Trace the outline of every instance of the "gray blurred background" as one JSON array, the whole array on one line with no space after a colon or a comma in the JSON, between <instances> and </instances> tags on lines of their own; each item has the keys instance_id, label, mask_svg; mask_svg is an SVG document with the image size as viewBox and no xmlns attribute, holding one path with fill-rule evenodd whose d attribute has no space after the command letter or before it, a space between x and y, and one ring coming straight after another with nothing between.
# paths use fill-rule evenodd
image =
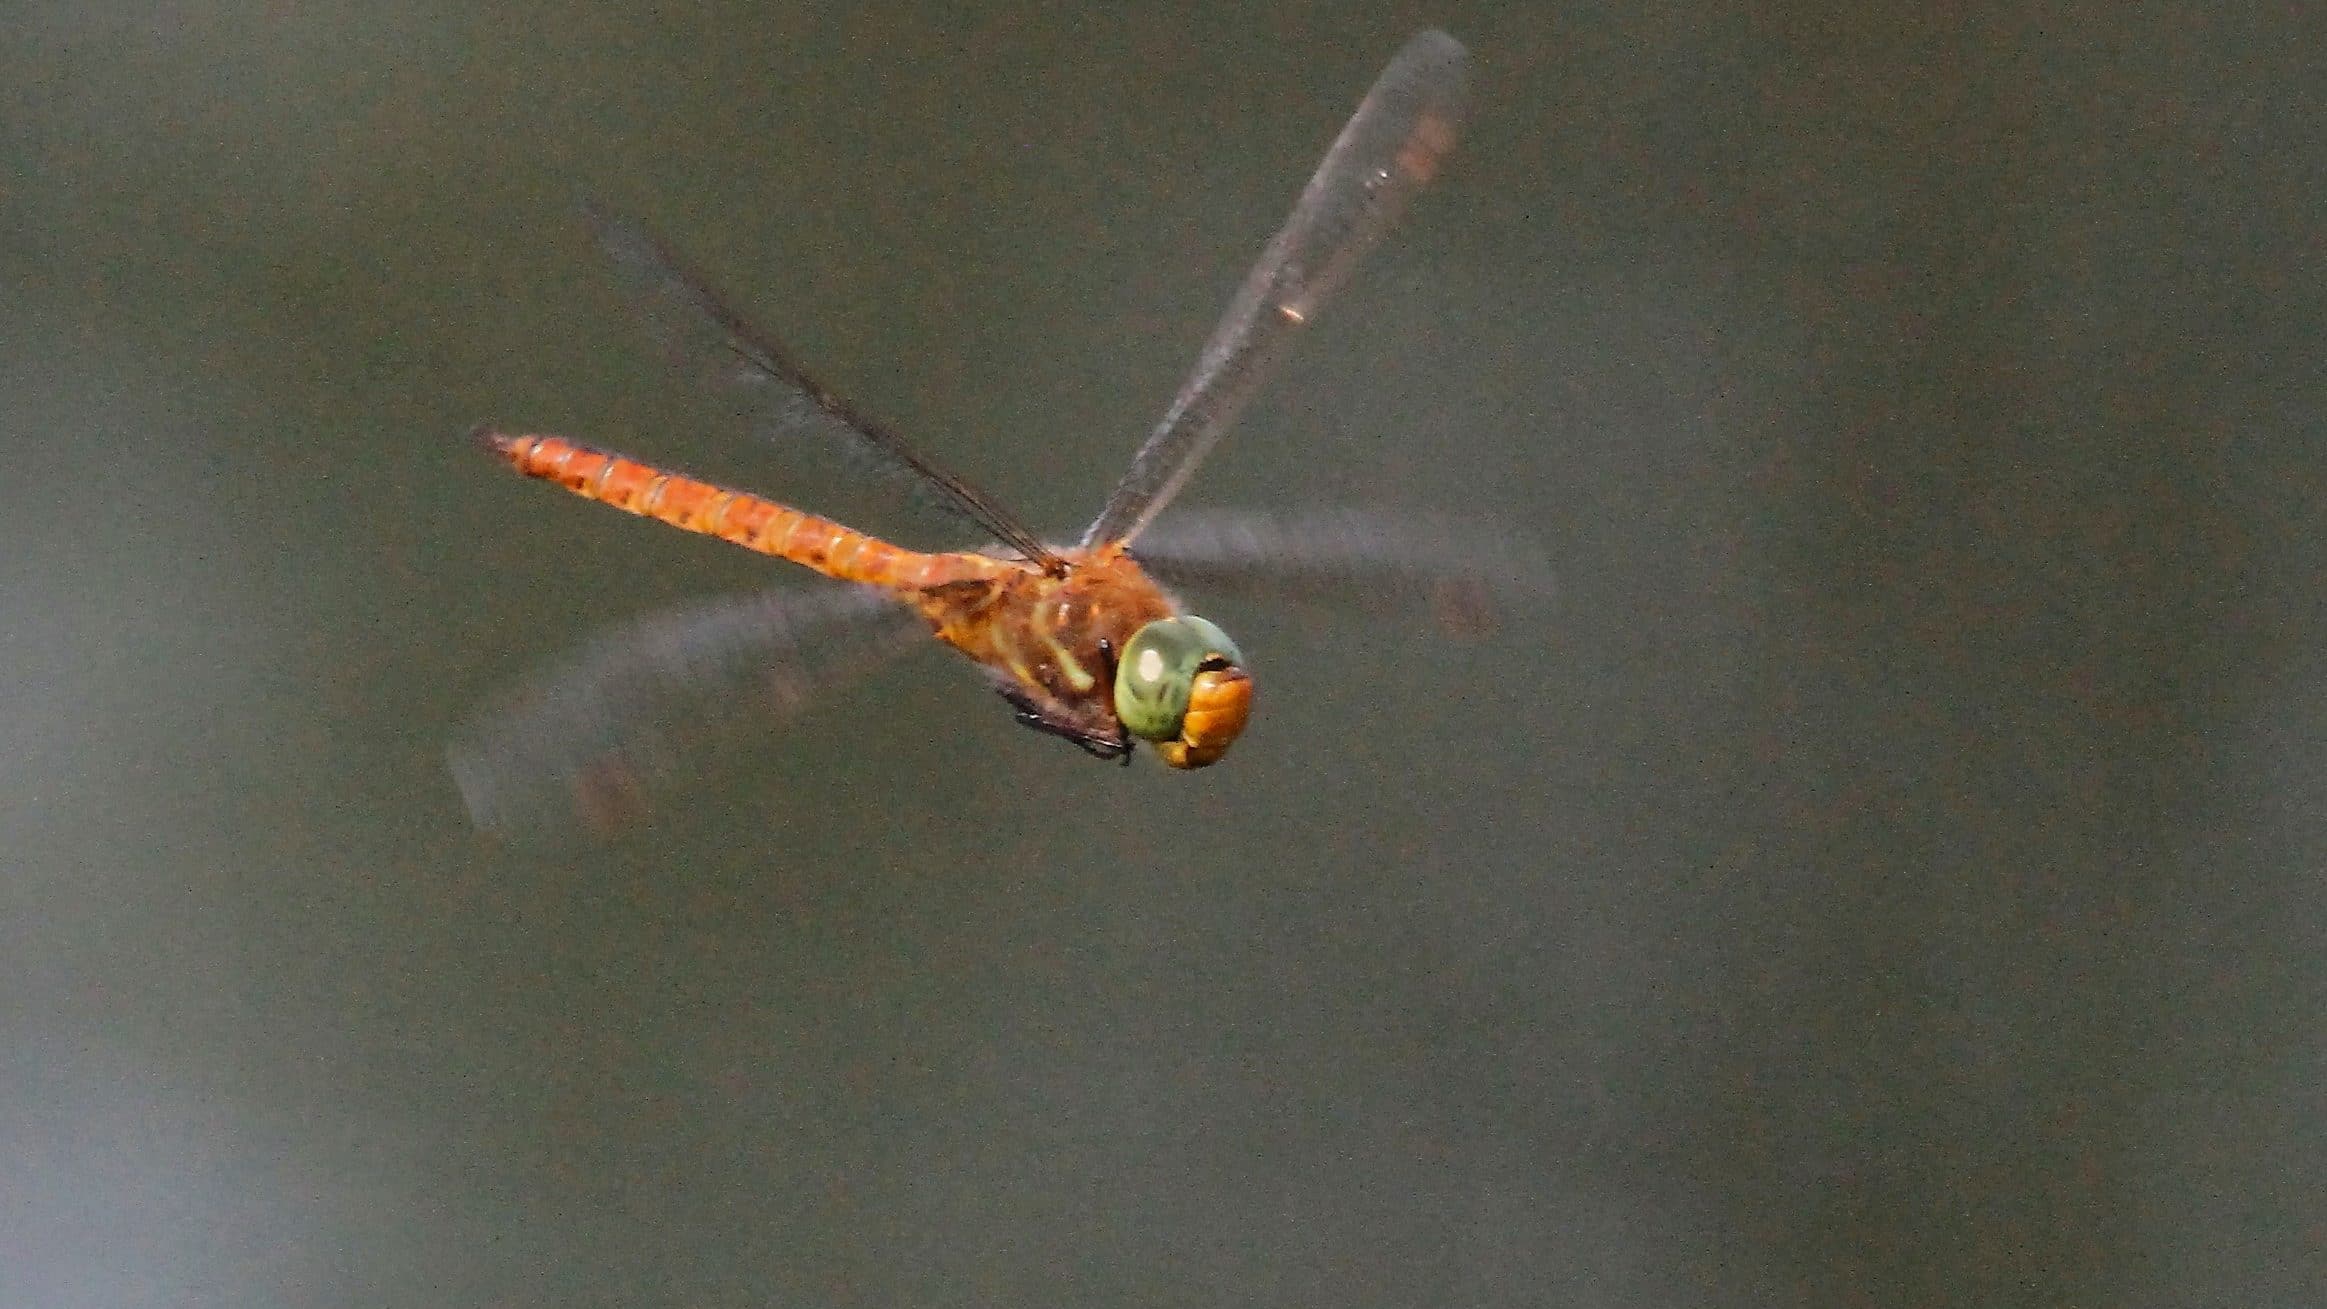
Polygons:
<instances>
[{"instance_id":1,"label":"gray blurred background","mask_svg":"<svg viewBox=\"0 0 2327 1309\"><path fill-rule=\"evenodd\" d=\"M2327 40L2301 8L1761 5L1202 5L1144 19L1073 7L604 6L32 3L0 28L0 1305L1474 1304L2299 1306L2327 1303L2327 821L2323 411L2327 413ZM646 216L862 401L1057 532L1088 518L1340 122L1403 38L1430 23L1474 47L1478 102L1466 143L1196 482L1189 504L1383 502L1502 516L1549 547L1561 595L1480 640L1305 607L1217 604L1262 677L1261 716L1227 764L1195 776L1102 767L1023 731L958 667L925 653L830 699L627 836L549 851L474 835L441 763L445 739L481 699L610 622L783 578L780 566L522 484L459 439L482 418L627 448L888 528L843 482L761 449L655 364L573 215L582 190Z\"/></svg>"}]
</instances>

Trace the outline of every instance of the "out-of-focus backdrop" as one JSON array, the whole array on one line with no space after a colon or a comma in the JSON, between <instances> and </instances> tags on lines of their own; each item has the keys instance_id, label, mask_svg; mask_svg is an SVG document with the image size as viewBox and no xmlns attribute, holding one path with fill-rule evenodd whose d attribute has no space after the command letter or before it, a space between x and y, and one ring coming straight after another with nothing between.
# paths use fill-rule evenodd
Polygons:
<instances>
[{"instance_id":1,"label":"out-of-focus backdrop","mask_svg":"<svg viewBox=\"0 0 2327 1309\"><path fill-rule=\"evenodd\" d=\"M1715 5L1196 5L1145 18L1072 7L92 4L19 5L0 61L0 1303L19 1306L1020 1304L2317 1305L2327 1282L2327 747L2327 423L2327 41L2299 7ZM522 484L460 440L478 419L572 434L888 526L837 478L770 453L657 366L573 214L585 191L649 218L849 392L1058 532L1087 519L1334 132L1386 58L1427 23L1473 46L1477 105L1464 145L1195 483L1187 504L1383 503L1504 518L1550 550L1560 594L1480 639L1309 607L1217 604L1264 679L1257 725L1225 765L1194 776L1101 767L1032 734L935 652L837 694L625 836L549 849L480 841L442 767L445 739L481 699L612 622L779 578L781 566Z\"/></svg>"}]
</instances>

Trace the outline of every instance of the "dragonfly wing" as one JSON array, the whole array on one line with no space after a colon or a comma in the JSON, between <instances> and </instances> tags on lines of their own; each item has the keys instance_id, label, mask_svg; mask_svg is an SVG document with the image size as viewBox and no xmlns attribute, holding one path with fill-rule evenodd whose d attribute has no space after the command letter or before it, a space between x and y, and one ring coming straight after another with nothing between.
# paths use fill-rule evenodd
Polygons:
<instances>
[{"instance_id":1,"label":"dragonfly wing","mask_svg":"<svg viewBox=\"0 0 2327 1309\"><path fill-rule=\"evenodd\" d=\"M1454 142L1467 100L1469 54L1459 42L1434 29L1415 36L1388 65L1325 156L1285 223L1264 250L1201 352L1193 371L1081 542L1087 547L1136 537L1170 501L1269 374L1297 329L1309 322L1365 251L1387 230L1416 191L1431 179Z\"/></svg>"},{"instance_id":2,"label":"dragonfly wing","mask_svg":"<svg viewBox=\"0 0 2327 1309\"><path fill-rule=\"evenodd\" d=\"M1490 627L1498 613L1547 605L1554 591L1554 576L1545 550L1522 530L1487 519L1424 516L1370 508L1333 508L1284 515L1219 509L1178 513L1145 535L1134 552L1143 565L1174 586L1321 600L1340 606L1393 614L1427 612L1452 629L1475 631Z\"/></svg>"},{"instance_id":3,"label":"dragonfly wing","mask_svg":"<svg viewBox=\"0 0 2327 1309\"><path fill-rule=\"evenodd\" d=\"M449 766L477 826L504 835L546 835L582 826L605 829L638 814L651 796L704 769L709 756L804 708L816 696L928 638L926 627L914 614L871 589L838 586L724 598L656 615L607 633L566 660L516 685L461 733L449 752Z\"/></svg>"},{"instance_id":4,"label":"dragonfly wing","mask_svg":"<svg viewBox=\"0 0 2327 1309\"><path fill-rule=\"evenodd\" d=\"M803 434L899 477L926 498L1049 569L1057 562L1041 540L987 494L922 455L891 428L850 404L813 378L779 340L750 324L689 268L666 242L642 225L587 200L583 211L604 252L642 305L657 338L673 361L737 403L752 423L781 442L795 441Z\"/></svg>"}]
</instances>

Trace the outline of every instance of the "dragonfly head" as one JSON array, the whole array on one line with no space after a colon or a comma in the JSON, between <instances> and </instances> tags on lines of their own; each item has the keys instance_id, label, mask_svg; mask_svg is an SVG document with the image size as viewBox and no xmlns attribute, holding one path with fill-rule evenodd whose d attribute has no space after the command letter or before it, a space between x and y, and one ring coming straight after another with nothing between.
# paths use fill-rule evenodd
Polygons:
<instances>
[{"instance_id":1,"label":"dragonfly head","mask_svg":"<svg viewBox=\"0 0 2327 1309\"><path fill-rule=\"evenodd\" d=\"M1117 662L1114 701L1118 717L1130 733L1153 744L1166 763L1179 768L1201 767L1217 761L1241 733L1250 712L1252 685L1237 647L1218 626L1203 618L1186 615L1149 622L1128 640Z\"/></svg>"}]
</instances>

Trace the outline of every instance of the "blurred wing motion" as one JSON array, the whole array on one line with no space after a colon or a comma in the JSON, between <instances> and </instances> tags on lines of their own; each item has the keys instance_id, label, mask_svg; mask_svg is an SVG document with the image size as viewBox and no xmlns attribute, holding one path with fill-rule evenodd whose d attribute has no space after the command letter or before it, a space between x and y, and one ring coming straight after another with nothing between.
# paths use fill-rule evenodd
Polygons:
<instances>
[{"instance_id":1,"label":"blurred wing motion","mask_svg":"<svg viewBox=\"0 0 2327 1309\"><path fill-rule=\"evenodd\" d=\"M777 338L756 328L734 311L660 239L643 226L587 201L583 211L601 247L643 306L660 344L679 367L700 373L704 381L739 405L752 423L780 442L805 431L865 460L1050 572L1059 561L1038 537L984 492L920 454L894 430L853 406L811 377Z\"/></svg>"},{"instance_id":2,"label":"blurred wing motion","mask_svg":"<svg viewBox=\"0 0 2327 1309\"><path fill-rule=\"evenodd\" d=\"M1427 613L1449 627L1468 632L1492 626L1501 614L1545 606L1553 596L1555 581L1546 551L1524 532L1489 519L1416 515L1368 508L1337 508L1281 513L1204 509L1176 513L1145 534L1134 552L1143 564L1175 586L1276 598L1311 599L1393 617Z\"/></svg>"},{"instance_id":3,"label":"blurred wing motion","mask_svg":"<svg viewBox=\"0 0 2327 1309\"><path fill-rule=\"evenodd\" d=\"M570 830L576 821L601 831L638 816L651 797L707 763L706 738L748 736L804 708L817 694L927 640L925 624L877 592L855 587L828 587L721 599L669 612L611 631L569 659L527 679L470 725L449 751L451 769L476 825L506 835L544 835Z\"/></svg>"},{"instance_id":4,"label":"blurred wing motion","mask_svg":"<svg viewBox=\"0 0 2327 1309\"><path fill-rule=\"evenodd\" d=\"M1193 372L1082 539L1085 548L1137 537L1169 502L1279 361L1295 330L1309 322L1361 256L1391 225L1415 192L1432 178L1456 138L1467 97L1469 57L1463 46L1442 32L1426 31L1413 38L1386 68L1329 150L1280 231L1271 239L1201 352Z\"/></svg>"}]
</instances>

